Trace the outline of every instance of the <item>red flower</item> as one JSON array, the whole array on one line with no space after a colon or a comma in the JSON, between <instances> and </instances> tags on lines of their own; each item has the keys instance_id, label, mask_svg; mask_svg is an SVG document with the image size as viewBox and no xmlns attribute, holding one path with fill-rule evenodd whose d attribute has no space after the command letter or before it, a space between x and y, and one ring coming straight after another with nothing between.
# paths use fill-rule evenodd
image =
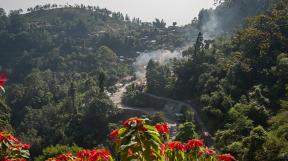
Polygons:
<instances>
[{"instance_id":1,"label":"red flower","mask_svg":"<svg viewBox=\"0 0 288 161\"><path fill-rule=\"evenodd\" d=\"M184 151L185 150L185 146L180 142L176 141L172 141L170 142L166 145L169 149L173 150L177 150Z\"/></svg>"},{"instance_id":2,"label":"red flower","mask_svg":"<svg viewBox=\"0 0 288 161\"><path fill-rule=\"evenodd\" d=\"M24 149L28 149L32 146L28 144L24 144L20 143L13 146L16 148Z\"/></svg>"},{"instance_id":3,"label":"red flower","mask_svg":"<svg viewBox=\"0 0 288 161\"><path fill-rule=\"evenodd\" d=\"M236 160L232 155L228 154L223 154L218 156L219 161L236 161Z\"/></svg>"},{"instance_id":4,"label":"red flower","mask_svg":"<svg viewBox=\"0 0 288 161\"><path fill-rule=\"evenodd\" d=\"M4 87L5 84L8 79L7 75L3 73L1 73L0 76L0 86Z\"/></svg>"},{"instance_id":5,"label":"red flower","mask_svg":"<svg viewBox=\"0 0 288 161\"><path fill-rule=\"evenodd\" d=\"M111 157L112 157L110 152L106 150L100 150L100 158L104 160L108 160L107 161L111 159Z\"/></svg>"},{"instance_id":6,"label":"red flower","mask_svg":"<svg viewBox=\"0 0 288 161\"><path fill-rule=\"evenodd\" d=\"M57 156L56 160L59 161L65 161L69 160L72 155L72 153L70 152L66 154L62 154L58 156Z\"/></svg>"},{"instance_id":7,"label":"red flower","mask_svg":"<svg viewBox=\"0 0 288 161\"><path fill-rule=\"evenodd\" d=\"M135 117L136 118L130 118L127 120L123 122L123 126L126 127L135 127L144 123L144 119L139 118Z\"/></svg>"},{"instance_id":8,"label":"red flower","mask_svg":"<svg viewBox=\"0 0 288 161\"><path fill-rule=\"evenodd\" d=\"M214 150L210 149L207 147L206 146L205 152L207 156L208 154L208 156L212 155L216 153Z\"/></svg>"},{"instance_id":9,"label":"red flower","mask_svg":"<svg viewBox=\"0 0 288 161\"><path fill-rule=\"evenodd\" d=\"M24 149L28 149L32 146L29 144L22 144L22 148Z\"/></svg>"},{"instance_id":10,"label":"red flower","mask_svg":"<svg viewBox=\"0 0 288 161\"><path fill-rule=\"evenodd\" d=\"M117 130L113 130L109 135L109 138L112 140L113 139L117 136L118 136L119 129L115 129Z\"/></svg>"},{"instance_id":11,"label":"red flower","mask_svg":"<svg viewBox=\"0 0 288 161\"><path fill-rule=\"evenodd\" d=\"M89 160L92 161L96 161L100 160L107 161L111 159L111 155L109 151L102 149L97 149L99 150L95 150L91 151L91 155Z\"/></svg>"},{"instance_id":12,"label":"red flower","mask_svg":"<svg viewBox=\"0 0 288 161\"><path fill-rule=\"evenodd\" d=\"M169 128L167 123L159 123L161 124L156 124L155 127L158 131L160 133L163 135L167 133L168 135L170 133Z\"/></svg>"},{"instance_id":13,"label":"red flower","mask_svg":"<svg viewBox=\"0 0 288 161\"><path fill-rule=\"evenodd\" d=\"M17 144L19 142L18 139L17 139L8 132L7 131L3 131L1 132L0 133L0 142L3 141L7 141L7 140L16 142Z\"/></svg>"},{"instance_id":14,"label":"red flower","mask_svg":"<svg viewBox=\"0 0 288 161\"><path fill-rule=\"evenodd\" d=\"M102 149L100 149L88 150L85 149L77 153L77 158L78 158L82 161L86 160L91 161L96 161L100 160L103 161L107 161L111 159L111 155L109 151Z\"/></svg>"},{"instance_id":15,"label":"red flower","mask_svg":"<svg viewBox=\"0 0 288 161\"><path fill-rule=\"evenodd\" d=\"M1 134L0 137L0 142L4 141L5 140L7 139L3 136Z\"/></svg>"},{"instance_id":16,"label":"red flower","mask_svg":"<svg viewBox=\"0 0 288 161\"><path fill-rule=\"evenodd\" d=\"M201 147L206 145L204 144L203 140L197 139L191 139L193 140L189 140L186 144L186 149L188 150L192 149L196 147Z\"/></svg>"},{"instance_id":17,"label":"red flower","mask_svg":"<svg viewBox=\"0 0 288 161\"><path fill-rule=\"evenodd\" d=\"M77 157L81 159L89 159L91 155L90 154L90 150L84 149L83 150L77 153L76 156Z\"/></svg>"},{"instance_id":18,"label":"red flower","mask_svg":"<svg viewBox=\"0 0 288 161\"><path fill-rule=\"evenodd\" d=\"M135 153L130 149L128 149L128 155L131 155Z\"/></svg>"},{"instance_id":19,"label":"red flower","mask_svg":"<svg viewBox=\"0 0 288 161\"><path fill-rule=\"evenodd\" d=\"M198 152L198 156L201 156L203 153L204 152L200 151Z\"/></svg>"},{"instance_id":20,"label":"red flower","mask_svg":"<svg viewBox=\"0 0 288 161\"><path fill-rule=\"evenodd\" d=\"M15 142L19 142L18 139L17 139L13 136L12 135L8 135L6 138L9 140L11 140Z\"/></svg>"}]
</instances>

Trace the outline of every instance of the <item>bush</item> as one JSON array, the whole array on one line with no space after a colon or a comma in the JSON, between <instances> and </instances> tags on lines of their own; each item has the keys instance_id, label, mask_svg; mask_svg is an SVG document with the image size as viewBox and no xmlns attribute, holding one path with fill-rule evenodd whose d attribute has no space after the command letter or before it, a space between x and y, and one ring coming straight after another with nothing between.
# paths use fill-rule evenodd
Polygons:
<instances>
[{"instance_id":1,"label":"bush","mask_svg":"<svg viewBox=\"0 0 288 161\"><path fill-rule=\"evenodd\" d=\"M16 161L24 161L29 158L29 151L30 145L28 144L24 144L22 143L8 132L7 131L3 131L1 132L0 133L0 160L3 161L15 160Z\"/></svg>"},{"instance_id":2,"label":"bush","mask_svg":"<svg viewBox=\"0 0 288 161\"><path fill-rule=\"evenodd\" d=\"M170 132L168 123L159 123L154 126L146 124L147 119L139 118L131 118L123 122L123 126L121 128L114 130L109 134L109 138L111 139L113 147L115 151L115 158L119 158L116 160L127 161L133 160L146 161L190 161L194 160L201 161L235 161L236 159L229 154L217 155L215 151L205 146L203 140L199 139L192 139L187 141L187 143L182 143L178 141L172 140L169 137ZM109 151L104 149L84 149L79 152L80 148L71 148L64 146L59 146L55 148L51 147L47 149L47 152L56 154L60 152L65 153L54 157L48 158L47 161L114 161L113 157ZM0 133L0 160L6 161L11 160L24 161L29 158L29 151L30 145L20 143L17 139L13 137L10 133L4 131ZM67 149L72 150L67 152Z\"/></svg>"}]
</instances>

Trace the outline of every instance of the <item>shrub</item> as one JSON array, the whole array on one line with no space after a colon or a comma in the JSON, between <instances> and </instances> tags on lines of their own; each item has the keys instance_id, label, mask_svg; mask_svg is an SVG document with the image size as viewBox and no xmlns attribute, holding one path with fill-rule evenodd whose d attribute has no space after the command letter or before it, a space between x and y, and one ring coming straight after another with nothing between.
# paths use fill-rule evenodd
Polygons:
<instances>
[{"instance_id":1,"label":"shrub","mask_svg":"<svg viewBox=\"0 0 288 161\"><path fill-rule=\"evenodd\" d=\"M24 144L22 143L8 132L7 131L3 131L1 132L0 133L0 161L21 161L19 160L24 161L27 159L29 159L29 151L30 145L28 144Z\"/></svg>"}]
</instances>

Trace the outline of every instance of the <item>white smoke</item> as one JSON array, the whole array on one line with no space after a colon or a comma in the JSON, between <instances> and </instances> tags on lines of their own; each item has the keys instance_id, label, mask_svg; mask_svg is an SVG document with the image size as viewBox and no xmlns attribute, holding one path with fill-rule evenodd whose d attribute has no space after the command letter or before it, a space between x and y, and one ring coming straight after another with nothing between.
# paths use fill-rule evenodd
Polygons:
<instances>
[{"instance_id":1,"label":"white smoke","mask_svg":"<svg viewBox=\"0 0 288 161\"><path fill-rule=\"evenodd\" d=\"M202 26L201 27L201 31L203 32L203 36L205 40L213 39L219 35L220 34L219 29L219 21L217 17L213 12L209 17L209 21L208 21Z\"/></svg>"},{"instance_id":2,"label":"white smoke","mask_svg":"<svg viewBox=\"0 0 288 161\"><path fill-rule=\"evenodd\" d=\"M158 50L150 52L144 52L139 55L136 59L137 60L133 63L134 71L135 69L135 74L137 78L142 80L145 79L146 71L146 67L148 63L151 59L156 61L160 63L160 64L164 64L168 63L171 59L176 58L180 58L182 57L181 50L170 51L168 50L167 50L162 49Z\"/></svg>"}]
</instances>

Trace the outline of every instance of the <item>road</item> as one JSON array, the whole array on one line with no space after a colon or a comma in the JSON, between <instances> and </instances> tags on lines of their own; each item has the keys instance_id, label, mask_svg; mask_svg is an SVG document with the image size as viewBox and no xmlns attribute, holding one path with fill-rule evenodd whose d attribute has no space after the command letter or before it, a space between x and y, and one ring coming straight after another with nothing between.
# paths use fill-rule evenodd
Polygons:
<instances>
[{"instance_id":1,"label":"road","mask_svg":"<svg viewBox=\"0 0 288 161\"><path fill-rule=\"evenodd\" d=\"M200 117L199 117L198 113L190 104L176 100L170 98L158 96L153 94L147 93L142 93L146 95L147 95L156 99L158 99L171 102L179 105L182 106L190 108L194 114L195 120L196 122L199 126L200 127L202 132L207 132L207 128L206 128L204 123Z\"/></svg>"},{"instance_id":2,"label":"road","mask_svg":"<svg viewBox=\"0 0 288 161\"><path fill-rule=\"evenodd\" d=\"M111 96L111 100L121 109L138 111L142 112L148 115L152 115L159 111L156 110L152 108L145 108L129 107L122 104L121 101L123 96L126 91L126 87L138 81L136 80L126 84L121 87ZM180 105L178 106L182 106L190 108L194 114L195 120L197 124L200 128L202 133L206 135L209 135L209 133L208 133L204 123L200 117L199 116L197 111L189 104L185 102L180 101L165 97L163 97L148 93L144 93L144 94L154 98L157 99L171 102ZM165 118L167 122L168 122L171 124L175 124L176 121L170 120L169 118Z\"/></svg>"},{"instance_id":3,"label":"road","mask_svg":"<svg viewBox=\"0 0 288 161\"><path fill-rule=\"evenodd\" d=\"M148 108L129 107L127 106L122 104L122 98L124 95L126 91L126 87L127 87L132 84L137 82L139 80L135 80L135 81L130 82L124 85L117 90L117 92L113 93L110 97L114 104L116 104L118 108L126 110L138 111L144 113L148 115L152 115L158 112L160 111L153 108L146 107ZM164 118L167 123L171 124L171 126L176 124L175 121L172 120L166 117Z\"/></svg>"},{"instance_id":4,"label":"road","mask_svg":"<svg viewBox=\"0 0 288 161\"><path fill-rule=\"evenodd\" d=\"M200 118L198 113L193 106L185 102L180 101L165 97L163 97L148 93L142 93L153 98L166 101L167 102L171 102L177 104L179 105L177 106L187 107L191 109L194 114L194 116L196 123L200 129L201 130L201 134L204 139L207 146L209 146L213 145L213 140L206 127L204 123L201 118ZM126 87L136 82L137 82L137 80L128 83L119 88L111 97L111 100L116 104L118 108L126 110L138 111L144 113L148 115L152 115L159 111L156 110L152 108L146 108L130 107L123 105L121 101L123 96L124 95L126 91ZM167 117L164 117L165 121L167 122L170 127L175 127L177 126L177 122L171 118Z\"/></svg>"}]
</instances>

